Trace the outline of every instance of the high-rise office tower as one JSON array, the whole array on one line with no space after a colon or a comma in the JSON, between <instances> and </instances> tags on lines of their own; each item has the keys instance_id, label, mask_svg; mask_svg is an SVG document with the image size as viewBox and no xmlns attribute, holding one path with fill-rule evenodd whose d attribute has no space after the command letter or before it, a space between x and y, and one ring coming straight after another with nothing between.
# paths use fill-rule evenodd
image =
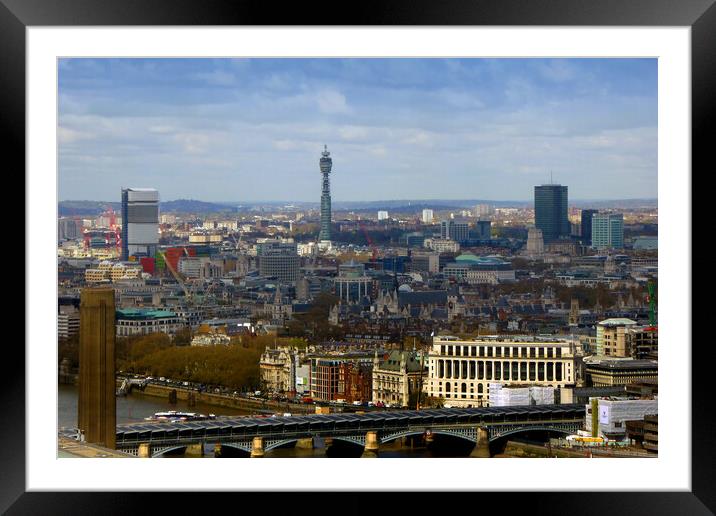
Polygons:
<instances>
[{"instance_id":1,"label":"high-rise office tower","mask_svg":"<svg viewBox=\"0 0 716 516\"><path fill-rule=\"evenodd\" d=\"M535 186L535 227L542 230L544 242L550 242L564 237L568 238L570 234L570 224L568 218L568 187L554 184L543 185Z\"/></svg>"},{"instance_id":2,"label":"high-rise office tower","mask_svg":"<svg viewBox=\"0 0 716 516\"><path fill-rule=\"evenodd\" d=\"M624 247L623 240L623 214L595 213L592 217L592 225L591 246L598 249L620 249Z\"/></svg>"},{"instance_id":3,"label":"high-rise office tower","mask_svg":"<svg viewBox=\"0 0 716 516\"><path fill-rule=\"evenodd\" d=\"M157 190L142 188L128 188L122 190L121 214L122 218L122 260L126 261L132 256L144 256L155 257L159 240L159 195Z\"/></svg>"},{"instance_id":4,"label":"high-rise office tower","mask_svg":"<svg viewBox=\"0 0 716 516\"><path fill-rule=\"evenodd\" d=\"M581 212L581 237L583 244L587 245L591 245L592 237L592 218L594 214L598 213L598 211L593 209L583 209Z\"/></svg>"},{"instance_id":5,"label":"high-rise office tower","mask_svg":"<svg viewBox=\"0 0 716 516\"><path fill-rule=\"evenodd\" d=\"M389 218L389 214L388 211L380 210L382 211L378 211L378 221L386 220Z\"/></svg>"},{"instance_id":6,"label":"high-rise office tower","mask_svg":"<svg viewBox=\"0 0 716 516\"><path fill-rule=\"evenodd\" d=\"M331 241L331 207L330 184L329 177L332 167L332 160L326 146L324 144L324 150L319 161L320 170L322 174L321 216L321 224L319 240L324 241Z\"/></svg>"},{"instance_id":7,"label":"high-rise office tower","mask_svg":"<svg viewBox=\"0 0 716 516\"><path fill-rule=\"evenodd\" d=\"M105 288L85 288L80 293L79 372L78 427L83 432L85 441L102 445L108 448L115 448L116 434L115 336L115 289Z\"/></svg>"},{"instance_id":8,"label":"high-rise office tower","mask_svg":"<svg viewBox=\"0 0 716 516\"><path fill-rule=\"evenodd\" d=\"M431 209L423 209L422 212L422 222L425 224L432 224L433 222L433 210Z\"/></svg>"}]
</instances>

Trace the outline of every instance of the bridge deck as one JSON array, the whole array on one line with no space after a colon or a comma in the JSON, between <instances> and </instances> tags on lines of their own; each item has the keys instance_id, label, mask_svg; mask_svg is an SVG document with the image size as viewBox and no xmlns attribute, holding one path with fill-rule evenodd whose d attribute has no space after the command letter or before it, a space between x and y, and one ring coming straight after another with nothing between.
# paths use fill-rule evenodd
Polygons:
<instances>
[{"instance_id":1,"label":"bridge deck","mask_svg":"<svg viewBox=\"0 0 716 516\"><path fill-rule=\"evenodd\" d=\"M447 409L432 409L417 411L396 411L374 412L362 414L346 413L261 418L253 417L223 417L212 420L176 422L152 422L117 425L117 446L140 442L239 439L256 436L303 435L374 431L393 431L406 428L457 425L489 426L521 422L573 421L584 418L586 406L579 404L559 404L503 407Z\"/></svg>"}]
</instances>

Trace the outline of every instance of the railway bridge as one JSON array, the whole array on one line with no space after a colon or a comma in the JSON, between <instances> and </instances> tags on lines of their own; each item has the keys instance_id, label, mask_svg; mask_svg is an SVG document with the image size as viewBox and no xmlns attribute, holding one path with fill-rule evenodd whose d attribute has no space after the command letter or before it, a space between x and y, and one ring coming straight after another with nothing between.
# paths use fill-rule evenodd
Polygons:
<instances>
[{"instance_id":1,"label":"railway bridge","mask_svg":"<svg viewBox=\"0 0 716 516\"><path fill-rule=\"evenodd\" d=\"M117 425L116 444L117 449L139 457L159 457L171 451L190 448L201 453L205 444L240 449L254 457L262 457L266 451L289 444L318 438L346 441L363 447L365 452L376 452L381 445L403 437L423 435L429 443L434 435L448 435L466 440L476 444L472 456L489 457L488 443L510 435L533 431L544 431L560 434L573 434L584 426L585 406L580 404L559 404L503 407L434 409L415 411L387 411L358 414L354 413L276 417L224 417L211 420L175 422L152 422Z\"/></svg>"}]
</instances>

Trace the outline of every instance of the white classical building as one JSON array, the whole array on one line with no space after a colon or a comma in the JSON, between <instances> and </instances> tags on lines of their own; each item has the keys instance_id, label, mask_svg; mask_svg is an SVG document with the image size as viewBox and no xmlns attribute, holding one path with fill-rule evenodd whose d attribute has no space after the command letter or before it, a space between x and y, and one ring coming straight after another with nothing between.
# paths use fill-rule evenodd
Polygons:
<instances>
[{"instance_id":1,"label":"white classical building","mask_svg":"<svg viewBox=\"0 0 716 516\"><path fill-rule=\"evenodd\" d=\"M455 407L490 406L489 383L499 383L505 385L521 384L547 386L558 388L574 386L576 377L575 342L571 340L547 339L529 336L486 336L471 340L462 340L453 336L435 336L428 358L427 396L444 399L445 404Z\"/></svg>"}]
</instances>

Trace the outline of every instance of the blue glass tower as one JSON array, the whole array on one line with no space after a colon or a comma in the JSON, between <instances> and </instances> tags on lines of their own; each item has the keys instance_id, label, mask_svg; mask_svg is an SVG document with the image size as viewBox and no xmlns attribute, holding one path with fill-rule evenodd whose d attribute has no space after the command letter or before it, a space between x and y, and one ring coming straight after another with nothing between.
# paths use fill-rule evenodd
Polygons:
<instances>
[{"instance_id":1,"label":"blue glass tower","mask_svg":"<svg viewBox=\"0 0 716 516\"><path fill-rule=\"evenodd\" d=\"M330 184L329 177L332 167L332 160L326 146L324 144L324 151L322 152L319 164L322 175L321 215L321 222L319 240L324 241L331 241L331 207Z\"/></svg>"},{"instance_id":2,"label":"blue glass tower","mask_svg":"<svg viewBox=\"0 0 716 516\"><path fill-rule=\"evenodd\" d=\"M568 238L570 234L570 224L568 218L568 190L567 186L552 184L535 186L534 191L535 199L534 203L535 211L535 227L542 230L544 242L549 242L557 240L561 238Z\"/></svg>"}]
</instances>

